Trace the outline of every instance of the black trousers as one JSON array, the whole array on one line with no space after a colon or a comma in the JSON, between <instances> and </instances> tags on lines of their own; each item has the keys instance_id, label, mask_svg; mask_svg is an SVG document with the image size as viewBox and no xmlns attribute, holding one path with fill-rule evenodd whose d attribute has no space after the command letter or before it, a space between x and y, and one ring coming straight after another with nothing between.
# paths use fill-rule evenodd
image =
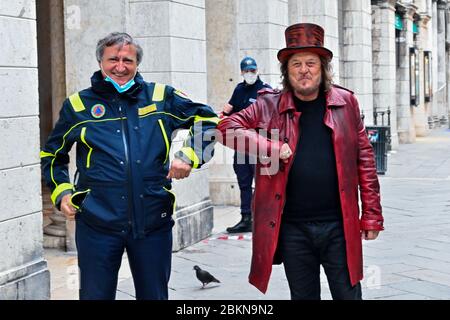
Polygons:
<instances>
[{"instance_id":1,"label":"black trousers","mask_svg":"<svg viewBox=\"0 0 450 320\"><path fill-rule=\"evenodd\" d=\"M342 222L338 221L327 221L325 222L283 222L281 226L279 241L279 248L288 282L291 293L291 300L320 300L321 287L320 284L320 265L322 265L325 271L332 296L334 300L361 300L362 296L360 283L352 287L347 266L345 241Z\"/></svg>"},{"instance_id":2,"label":"black trousers","mask_svg":"<svg viewBox=\"0 0 450 320\"><path fill-rule=\"evenodd\" d=\"M251 215L251 211L252 193L253 195L252 186L255 169L255 165L250 163L251 158L247 155L242 154L238 155L235 151L233 166L237 178L240 191L241 209L241 215Z\"/></svg>"}]
</instances>

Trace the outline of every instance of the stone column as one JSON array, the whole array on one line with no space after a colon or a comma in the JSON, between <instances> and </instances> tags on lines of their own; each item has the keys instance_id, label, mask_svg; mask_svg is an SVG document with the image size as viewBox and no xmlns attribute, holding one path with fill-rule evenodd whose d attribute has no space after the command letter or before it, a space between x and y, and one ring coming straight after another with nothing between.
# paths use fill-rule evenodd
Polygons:
<instances>
[{"instance_id":1,"label":"stone column","mask_svg":"<svg viewBox=\"0 0 450 320\"><path fill-rule=\"evenodd\" d=\"M437 43L438 77L438 85L437 90L438 90L436 98L437 101L438 117L441 125L446 122L448 113L447 112L448 109L447 104L447 87L446 89L447 81L446 76L447 78L446 51L446 23L445 19L447 7L447 1L437 0L437 14L436 18L437 22Z\"/></svg>"},{"instance_id":2,"label":"stone column","mask_svg":"<svg viewBox=\"0 0 450 320\"><path fill-rule=\"evenodd\" d=\"M395 30L394 26L395 20L395 0L382 0L378 1L372 1L372 58L373 64L372 68L373 72L373 93L374 111L382 111L389 108L391 112L391 124L390 128L391 134L391 144L393 149L398 148L397 119L396 84L396 67Z\"/></svg>"},{"instance_id":3,"label":"stone column","mask_svg":"<svg viewBox=\"0 0 450 320\"><path fill-rule=\"evenodd\" d=\"M400 40L399 51L399 56L400 64L397 70L397 111L398 133L400 143L411 143L415 141L415 129L413 120L411 114L410 83L410 48L414 46L413 39L413 16L417 8L417 7L411 4L407 4L403 7L398 6L397 10L403 14L403 23L404 27L400 35L399 42Z\"/></svg>"},{"instance_id":4,"label":"stone column","mask_svg":"<svg viewBox=\"0 0 450 320\"><path fill-rule=\"evenodd\" d=\"M130 2L127 28L131 34L139 40L144 50L144 60L140 67L140 71L146 80L168 84L186 93L192 100L207 103L207 79L205 0L193 0L173 1L165 0L163 1ZM199 170L194 170L188 179L174 182L174 191L177 196L177 210L174 216L176 223L174 230L174 250L179 250L206 237L211 233L213 225L213 209L210 198L208 176L208 167L206 166ZM183 132L174 139L170 157L173 159L173 152L180 149L188 132Z\"/></svg>"},{"instance_id":5,"label":"stone column","mask_svg":"<svg viewBox=\"0 0 450 320\"><path fill-rule=\"evenodd\" d=\"M0 6L0 41L5 49L0 56L0 80L2 84L0 88L0 134L1 138L0 172L0 300L46 299L50 299L50 274L43 256L42 211L39 148L40 144L39 131L39 109L38 82L35 1L15 1L9 2L1 1Z\"/></svg>"},{"instance_id":6,"label":"stone column","mask_svg":"<svg viewBox=\"0 0 450 320\"><path fill-rule=\"evenodd\" d=\"M431 107L428 114L430 127L433 128L439 125L439 90L438 75L439 71L438 64L438 57L439 53L438 46L438 23L437 18L438 14L437 5L437 0L433 0L431 8L432 13L432 17L430 22L432 26L431 28L432 46L433 50L432 55L432 73L433 81L432 85L433 95Z\"/></svg>"},{"instance_id":7,"label":"stone column","mask_svg":"<svg viewBox=\"0 0 450 320\"><path fill-rule=\"evenodd\" d=\"M427 135L429 130L428 124L427 113L427 107L429 103L425 101L425 96L424 92L425 84L424 61L424 50L428 50L428 28L427 24L430 18L427 14L421 14L418 23L419 31L416 37L416 45L419 50L419 57L420 69L419 73L420 79L420 105L413 109L416 135L419 137L423 137Z\"/></svg>"},{"instance_id":8,"label":"stone column","mask_svg":"<svg viewBox=\"0 0 450 320\"><path fill-rule=\"evenodd\" d=\"M243 80L240 74L240 56L238 38L238 10L239 0L217 0L213 1L206 1L206 24L207 46L207 69L208 103L214 107L218 113L222 110L223 104L228 102L236 85ZM233 157L234 151L225 147L221 144L216 144L215 151L215 156L210 165L210 180L209 180L211 199L214 205L240 205L240 194L235 173L232 167Z\"/></svg>"},{"instance_id":9,"label":"stone column","mask_svg":"<svg viewBox=\"0 0 450 320\"><path fill-rule=\"evenodd\" d=\"M342 41L343 49L341 59L343 67L341 70L341 83L346 87L355 92L358 99L361 111L365 116L365 124L373 124L373 87L372 83L373 79L372 70L372 25L370 0L348 0L342 2L342 12L343 36L340 40Z\"/></svg>"},{"instance_id":10,"label":"stone column","mask_svg":"<svg viewBox=\"0 0 450 320\"><path fill-rule=\"evenodd\" d=\"M240 59L247 55L254 57L257 61L260 74L263 81L268 83L273 87L280 87L280 76L279 63L277 59L277 51L285 47L284 32L288 24L288 0L239 0L238 16L239 20L238 35L240 51Z\"/></svg>"},{"instance_id":11,"label":"stone column","mask_svg":"<svg viewBox=\"0 0 450 320\"><path fill-rule=\"evenodd\" d=\"M339 63L340 59L339 40L338 8L338 0L289 0L289 24L304 22L314 23L323 27L325 31L325 36L324 45L333 52L333 61L332 63L335 83L341 83L340 78L340 68ZM361 5L356 0L353 4L361 8Z\"/></svg>"},{"instance_id":12,"label":"stone column","mask_svg":"<svg viewBox=\"0 0 450 320\"><path fill-rule=\"evenodd\" d=\"M447 3L446 18L447 26L446 31L447 29L446 36L446 64L448 67L446 68L447 72L446 84L447 88L447 102L446 106L447 110L446 109L447 121L450 129L450 105L449 107L450 99L450 4L448 1Z\"/></svg>"}]
</instances>

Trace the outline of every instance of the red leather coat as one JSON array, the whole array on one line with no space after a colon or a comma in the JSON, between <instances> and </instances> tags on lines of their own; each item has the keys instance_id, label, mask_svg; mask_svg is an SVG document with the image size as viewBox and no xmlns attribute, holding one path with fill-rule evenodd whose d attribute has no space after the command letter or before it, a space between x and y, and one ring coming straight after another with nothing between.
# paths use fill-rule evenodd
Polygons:
<instances>
[{"instance_id":1,"label":"red leather coat","mask_svg":"<svg viewBox=\"0 0 450 320\"><path fill-rule=\"evenodd\" d=\"M334 85L326 94L326 111L323 123L332 130L332 138L335 154L345 237L346 241L347 263L352 285L357 284L363 277L362 249L361 230L383 230L383 219L381 211L379 187L373 150L366 134L364 125L361 119L357 100L351 91ZM221 121L218 128L221 132L224 145L236 149L238 137L247 139L246 152L255 153L256 146L269 154L278 154L282 144L288 143L295 156L299 132L299 120L301 113L297 112L293 100L292 92L281 92L265 89L261 92L256 102L247 108ZM267 164L257 163L255 179L256 185L253 201L253 252L249 282L264 293L266 292L273 264L281 263L276 255L279 232L285 200L287 181L293 158L292 156L287 164L280 163L280 170L268 176ZM266 130L279 129L279 139L269 139L258 133L262 129ZM358 186L362 205L361 217L358 202Z\"/></svg>"}]
</instances>

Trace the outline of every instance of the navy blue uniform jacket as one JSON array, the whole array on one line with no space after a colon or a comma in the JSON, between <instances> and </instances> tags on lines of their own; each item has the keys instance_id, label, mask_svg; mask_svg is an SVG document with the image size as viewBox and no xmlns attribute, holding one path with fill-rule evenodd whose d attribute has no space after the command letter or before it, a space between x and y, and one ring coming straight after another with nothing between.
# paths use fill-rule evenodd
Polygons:
<instances>
[{"instance_id":1,"label":"navy blue uniform jacket","mask_svg":"<svg viewBox=\"0 0 450 320\"><path fill-rule=\"evenodd\" d=\"M175 197L171 190L171 181L166 178L169 168L169 155L172 133L177 129L189 129L189 135L183 147L175 156L198 168L204 163L203 152L208 146L210 151L214 145L209 136L218 123L218 117L209 106L193 102L182 93L169 86L145 82L139 73L135 78L136 84L125 93L119 94L112 85L104 80L99 70L91 78L91 87L69 97L64 103L58 120L41 154L42 171L46 182L51 190L53 203L58 206L62 197L68 193L72 193L71 202L78 210L76 218L81 219L92 226L106 231L121 232L131 229L135 238L143 238L146 233L173 225L172 216L175 204ZM71 184L68 172L69 152L75 141L77 174L75 180L75 186Z\"/></svg>"}]
</instances>

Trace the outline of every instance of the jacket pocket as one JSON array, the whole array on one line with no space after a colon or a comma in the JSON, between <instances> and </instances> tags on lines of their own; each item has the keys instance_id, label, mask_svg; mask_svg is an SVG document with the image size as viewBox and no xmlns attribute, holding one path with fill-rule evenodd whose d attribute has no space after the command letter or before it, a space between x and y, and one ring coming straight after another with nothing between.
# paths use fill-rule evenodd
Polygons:
<instances>
[{"instance_id":1,"label":"jacket pocket","mask_svg":"<svg viewBox=\"0 0 450 320\"><path fill-rule=\"evenodd\" d=\"M175 212L176 208L176 196L173 191L165 187L163 187L163 191L164 190L168 193L169 193L172 199L172 205L173 203L172 210L172 215Z\"/></svg>"},{"instance_id":2,"label":"jacket pocket","mask_svg":"<svg viewBox=\"0 0 450 320\"><path fill-rule=\"evenodd\" d=\"M155 188L151 194L144 196L143 203L144 208L145 222L145 231L147 232L158 229L171 222L174 208L175 208L174 197L173 193L168 189L164 187Z\"/></svg>"},{"instance_id":3,"label":"jacket pocket","mask_svg":"<svg viewBox=\"0 0 450 320\"><path fill-rule=\"evenodd\" d=\"M88 189L83 191L78 191L73 194L72 195L70 199L70 204L75 208L80 211L82 207L85 202L87 197L91 191L91 189Z\"/></svg>"},{"instance_id":4,"label":"jacket pocket","mask_svg":"<svg viewBox=\"0 0 450 320\"><path fill-rule=\"evenodd\" d=\"M160 127L165 144L166 148L166 150L165 159L163 163L165 164L167 162L169 155L170 148L170 144L168 138L167 133L164 127L163 121L162 119L158 119L158 123Z\"/></svg>"},{"instance_id":5,"label":"jacket pocket","mask_svg":"<svg viewBox=\"0 0 450 320\"><path fill-rule=\"evenodd\" d=\"M81 130L80 136L81 140L86 147L88 148L88 152L86 160L86 168L90 168L91 161L91 157L93 149L87 142L86 139L86 134L87 128L85 127L84 126Z\"/></svg>"}]
</instances>

